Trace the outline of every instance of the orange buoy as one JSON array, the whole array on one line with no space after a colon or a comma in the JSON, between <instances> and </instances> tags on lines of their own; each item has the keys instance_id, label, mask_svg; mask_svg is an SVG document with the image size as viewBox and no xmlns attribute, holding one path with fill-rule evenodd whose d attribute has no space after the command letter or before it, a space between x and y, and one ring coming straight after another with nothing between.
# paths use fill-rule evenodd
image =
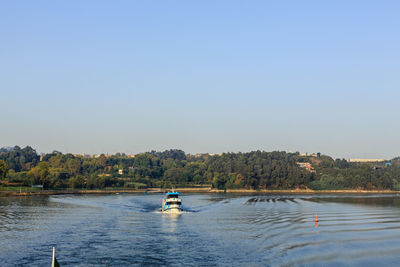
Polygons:
<instances>
[{"instance_id":1,"label":"orange buoy","mask_svg":"<svg viewBox=\"0 0 400 267\"><path fill-rule=\"evenodd\" d=\"M319 216L315 215L315 222L319 222L318 217Z\"/></svg>"}]
</instances>

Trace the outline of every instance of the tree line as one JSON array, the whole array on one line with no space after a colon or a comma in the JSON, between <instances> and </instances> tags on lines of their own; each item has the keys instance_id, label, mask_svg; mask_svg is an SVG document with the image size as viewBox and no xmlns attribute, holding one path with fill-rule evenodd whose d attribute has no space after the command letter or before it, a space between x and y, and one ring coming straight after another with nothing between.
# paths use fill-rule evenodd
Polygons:
<instances>
[{"instance_id":1,"label":"tree line","mask_svg":"<svg viewBox=\"0 0 400 267\"><path fill-rule=\"evenodd\" d=\"M398 157L386 163L352 163L342 159L334 159L326 155L310 156L302 156L298 153L256 151L245 153L224 153L220 155L211 155L207 154L193 155L187 154L181 150L172 149L161 152L154 151L138 154L133 157L119 153L112 155L100 155L96 157L88 157L62 153L55 151L39 156L35 149L28 146L24 148L16 146L12 148L0 148L0 179L6 181L10 184L30 186L35 185L42 185L44 189L59 188L83 188L87 189L116 188L136 188L158 187L162 188L209 185L214 188L221 189L305 189L309 188L317 190L342 189L383 189L400 190L400 161ZM312 168L303 168L298 162L309 162Z\"/></svg>"}]
</instances>

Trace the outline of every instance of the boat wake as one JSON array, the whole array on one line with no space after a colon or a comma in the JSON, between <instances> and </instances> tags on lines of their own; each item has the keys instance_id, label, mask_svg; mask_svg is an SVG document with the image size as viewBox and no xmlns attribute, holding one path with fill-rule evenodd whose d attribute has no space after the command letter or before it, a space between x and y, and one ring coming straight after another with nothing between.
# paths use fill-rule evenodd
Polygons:
<instances>
[{"instance_id":1,"label":"boat wake","mask_svg":"<svg viewBox=\"0 0 400 267\"><path fill-rule=\"evenodd\" d=\"M153 213L162 214L169 215L184 214L190 214L195 212L192 211L185 211L169 212L164 212L160 210L156 210L158 211L153 211Z\"/></svg>"}]
</instances>

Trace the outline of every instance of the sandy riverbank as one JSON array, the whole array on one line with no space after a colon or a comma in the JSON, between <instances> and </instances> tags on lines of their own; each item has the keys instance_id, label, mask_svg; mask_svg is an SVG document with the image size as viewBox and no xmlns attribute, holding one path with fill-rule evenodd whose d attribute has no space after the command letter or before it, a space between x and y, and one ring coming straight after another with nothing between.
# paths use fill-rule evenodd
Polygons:
<instances>
[{"instance_id":1,"label":"sandy riverbank","mask_svg":"<svg viewBox=\"0 0 400 267\"><path fill-rule=\"evenodd\" d=\"M260 190L238 189L219 190L215 189L205 188L177 188L176 191L183 193L216 193L249 194L399 194L400 191L382 190L312 190L308 189L286 190ZM11 196L24 196L47 195L74 194L106 194L129 193L163 193L169 190L158 188L150 188L148 189L123 189L109 190L111 189L103 190L46 190L30 192L6 191L0 191L0 197Z\"/></svg>"}]
</instances>

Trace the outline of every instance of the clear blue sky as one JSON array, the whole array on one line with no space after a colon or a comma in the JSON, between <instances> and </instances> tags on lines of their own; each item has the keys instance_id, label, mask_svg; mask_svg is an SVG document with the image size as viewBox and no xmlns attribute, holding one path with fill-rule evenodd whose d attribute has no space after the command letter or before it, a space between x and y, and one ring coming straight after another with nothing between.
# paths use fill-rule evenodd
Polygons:
<instances>
[{"instance_id":1,"label":"clear blue sky","mask_svg":"<svg viewBox=\"0 0 400 267\"><path fill-rule=\"evenodd\" d=\"M0 1L0 146L30 145L41 152L56 150L75 153L131 153L178 148L190 153L207 152L213 153L258 150L281 150L307 152L320 152L337 157L392 157L400 155L400 1L109 1L10 1Z\"/></svg>"}]
</instances>

